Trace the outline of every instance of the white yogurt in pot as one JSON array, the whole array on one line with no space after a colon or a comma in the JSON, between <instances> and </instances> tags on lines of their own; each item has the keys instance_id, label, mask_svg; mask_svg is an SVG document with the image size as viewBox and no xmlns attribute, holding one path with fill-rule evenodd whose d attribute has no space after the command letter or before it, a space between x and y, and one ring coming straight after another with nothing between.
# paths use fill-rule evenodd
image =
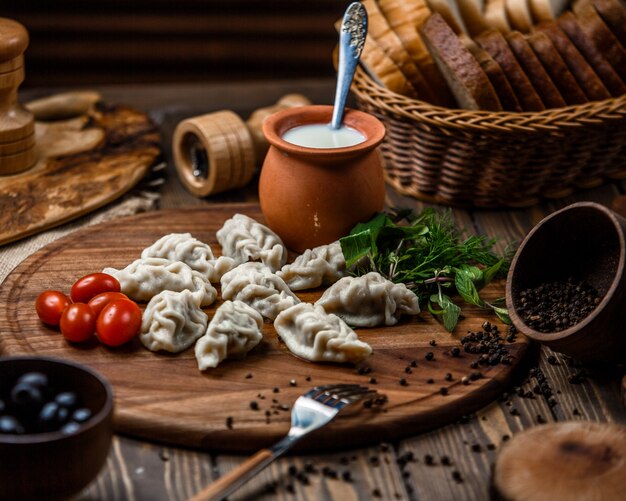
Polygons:
<instances>
[{"instance_id":1,"label":"white yogurt in pot","mask_svg":"<svg viewBox=\"0 0 626 501\"><path fill-rule=\"evenodd\" d=\"M355 129L343 125L340 129L332 129L329 124L312 124L308 125L298 126L288 130L282 135L282 139L292 144L305 147L314 148L339 148L353 146L365 141L366 137Z\"/></svg>"}]
</instances>

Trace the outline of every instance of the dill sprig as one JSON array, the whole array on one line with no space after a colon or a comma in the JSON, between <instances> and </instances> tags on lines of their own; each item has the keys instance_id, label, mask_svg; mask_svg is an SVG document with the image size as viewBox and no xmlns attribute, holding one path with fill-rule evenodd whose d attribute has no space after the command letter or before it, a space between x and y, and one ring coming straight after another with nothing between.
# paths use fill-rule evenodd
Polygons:
<instances>
[{"instance_id":1,"label":"dill sprig","mask_svg":"<svg viewBox=\"0 0 626 501\"><path fill-rule=\"evenodd\" d=\"M494 251L495 239L480 235L471 235L464 238L460 230L455 224L450 210L439 211L428 207L418 214L405 210L394 213L380 213L368 222L356 225L349 235L340 240L346 262L357 276L374 270L395 283L405 283L418 297L421 304L427 304L429 311L441 318L446 329L452 332L462 311L452 300L450 296L456 293L468 303L491 310L506 323L510 321L502 298L489 303L480 298L478 291L494 278L506 276L512 255L511 248L501 256Z\"/></svg>"}]
</instances>

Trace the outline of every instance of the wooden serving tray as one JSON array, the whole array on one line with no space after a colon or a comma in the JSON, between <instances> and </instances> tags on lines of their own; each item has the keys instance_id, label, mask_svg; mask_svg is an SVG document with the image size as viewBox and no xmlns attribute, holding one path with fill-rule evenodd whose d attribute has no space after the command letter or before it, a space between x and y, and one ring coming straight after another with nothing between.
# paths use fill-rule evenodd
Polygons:
<instances>
[{"instance_id":1,"label":"wooden serving tray","mask_svg":"<svg viewBox=\"0 0 626 501\"><path fill-rule=\"evenodd\" d=\"M513 364L481 368L482 378L465 385L460 380L474 371L470 365L478 356L464 353L452 358L450 350L469 329L478 331L485 320L494 321L496 317L468 307L454 335L449 334L426 312L391 327L358 330L359 337L373 346L374 353L359 366L310 363L293 356L279 340L271 323L264 326L264 340L242 360L226 360L218 368L200 373L192 349L176 355L149 352L137 341L118 349L109 349L96 342L82 346L72 346L56 331L43 325L34 312L34 300L45 289L68 291L77 278L108 266L121 268L140 256L141 250L165 234L172 232L189 232L219 251L215 233L226 219L239 211L263 222L258 205L238 204L148 213L120 219L83 230L48 245L27 259L10 274L0 290L0 353L7 355L44 355L61 357L83 363L103 373L114 387L116 408L115 423L119 432L159 441L217 450L251 451L273 443L288 431L291 405L299 395L313 386L334 383L356 383L368 385L388 397L388 403L381 407L367 408L357 405L344 411L332 424L318 431L300 447L307 450L363 445L407 436L448 423L487 404L503 391L529 346L523 335L507 346L513 358ZM503 294L503 284L499 283L484 291L485 297L492 298ZM318 291L297 293L303 301L313 301L322 294ZM404 372L413 360L418 363L411 373ZM424 359L427 352L434 352L434 361ZM219 302L206 310L210 317ZM444 379L446 373L454 375L451 383ZM253 410L249 404L256 401L260 410ZM407 386L399 385L400 378L406 378ZM232 417L232 430L227 425L227 417ZM447 388L448 395L442 395L439 388Z\"/></svg>"},{"instance_id":2,"label":"wooden serving tray","mask_svg":"<svg viewBox=\"0 0 626 501\"><path fill-rule=\"evenodd\" d=\"M101 207L126 193L142 178L155 163L160 155L160 134L154 122L144 113L124 105L112 105L98 101L98 94L90 92L60 94L27 105L36 116L35 132L39 160L32 169L17 174L0 176L0 245L22 238L74 219Z\"/></svg>"}]
</instances>

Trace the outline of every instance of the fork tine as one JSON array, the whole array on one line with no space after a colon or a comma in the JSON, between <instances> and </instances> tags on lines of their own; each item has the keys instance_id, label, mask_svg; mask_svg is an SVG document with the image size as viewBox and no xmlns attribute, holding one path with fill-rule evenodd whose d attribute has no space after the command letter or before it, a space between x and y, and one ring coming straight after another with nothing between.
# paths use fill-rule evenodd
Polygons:
<instances>
[{"instance_id":1,"label":"fork tine","mask_svg":"<svg viewBox=\"0 0 626 501\"><path fill-rule=\"evenodd\" d=\"M313 396L310 397L323 404L340 410L347 405L356 401L371 393L376 393L374 391L356 384L339 384L337 385L330 385L316 388L317 394L313 391Z\"/></svg>"}]
</instances>

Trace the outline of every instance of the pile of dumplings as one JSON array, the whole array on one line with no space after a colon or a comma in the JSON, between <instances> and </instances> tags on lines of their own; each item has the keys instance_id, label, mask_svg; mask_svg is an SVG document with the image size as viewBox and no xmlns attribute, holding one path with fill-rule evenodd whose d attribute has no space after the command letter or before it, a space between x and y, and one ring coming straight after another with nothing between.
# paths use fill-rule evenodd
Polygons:
<instances>
[{"instance_id":1,"label":"pile of dumplings","mask_svg":"<svg viewBox=\"0 0 626 501\"><path fill-rule=\"evenodd\" d=\"M217 367L225 358L241 358L261 342L264 320L274 322L275 329L291 352L304 359L321 362L356 362L370 355L373 349L360 339L351 327L370 327L395 324L403 314L413 315L420 312L416 295L402 284L395 284L374 272L358 277L349 277L340 244L336 242L307 250L287 265L287 250L280 238L272 230L243 214L236 214L225 222L216 235L222 249L222 256L216 258L209 245L198 240L189 233L172 233L161 238L141 253L141 257L123 269L104 268L103 272L115 276L121 284L121 290L131 299L148 303L143 315L140 340L148 350L178 353L195 344L195 353L200 371ZM294 292L323 286L330 286L315 304L302 303ZM218 295L213 283L220 283L223 302L210 320L202 309L215 302Z\"/></svg>"}]
</instances>

